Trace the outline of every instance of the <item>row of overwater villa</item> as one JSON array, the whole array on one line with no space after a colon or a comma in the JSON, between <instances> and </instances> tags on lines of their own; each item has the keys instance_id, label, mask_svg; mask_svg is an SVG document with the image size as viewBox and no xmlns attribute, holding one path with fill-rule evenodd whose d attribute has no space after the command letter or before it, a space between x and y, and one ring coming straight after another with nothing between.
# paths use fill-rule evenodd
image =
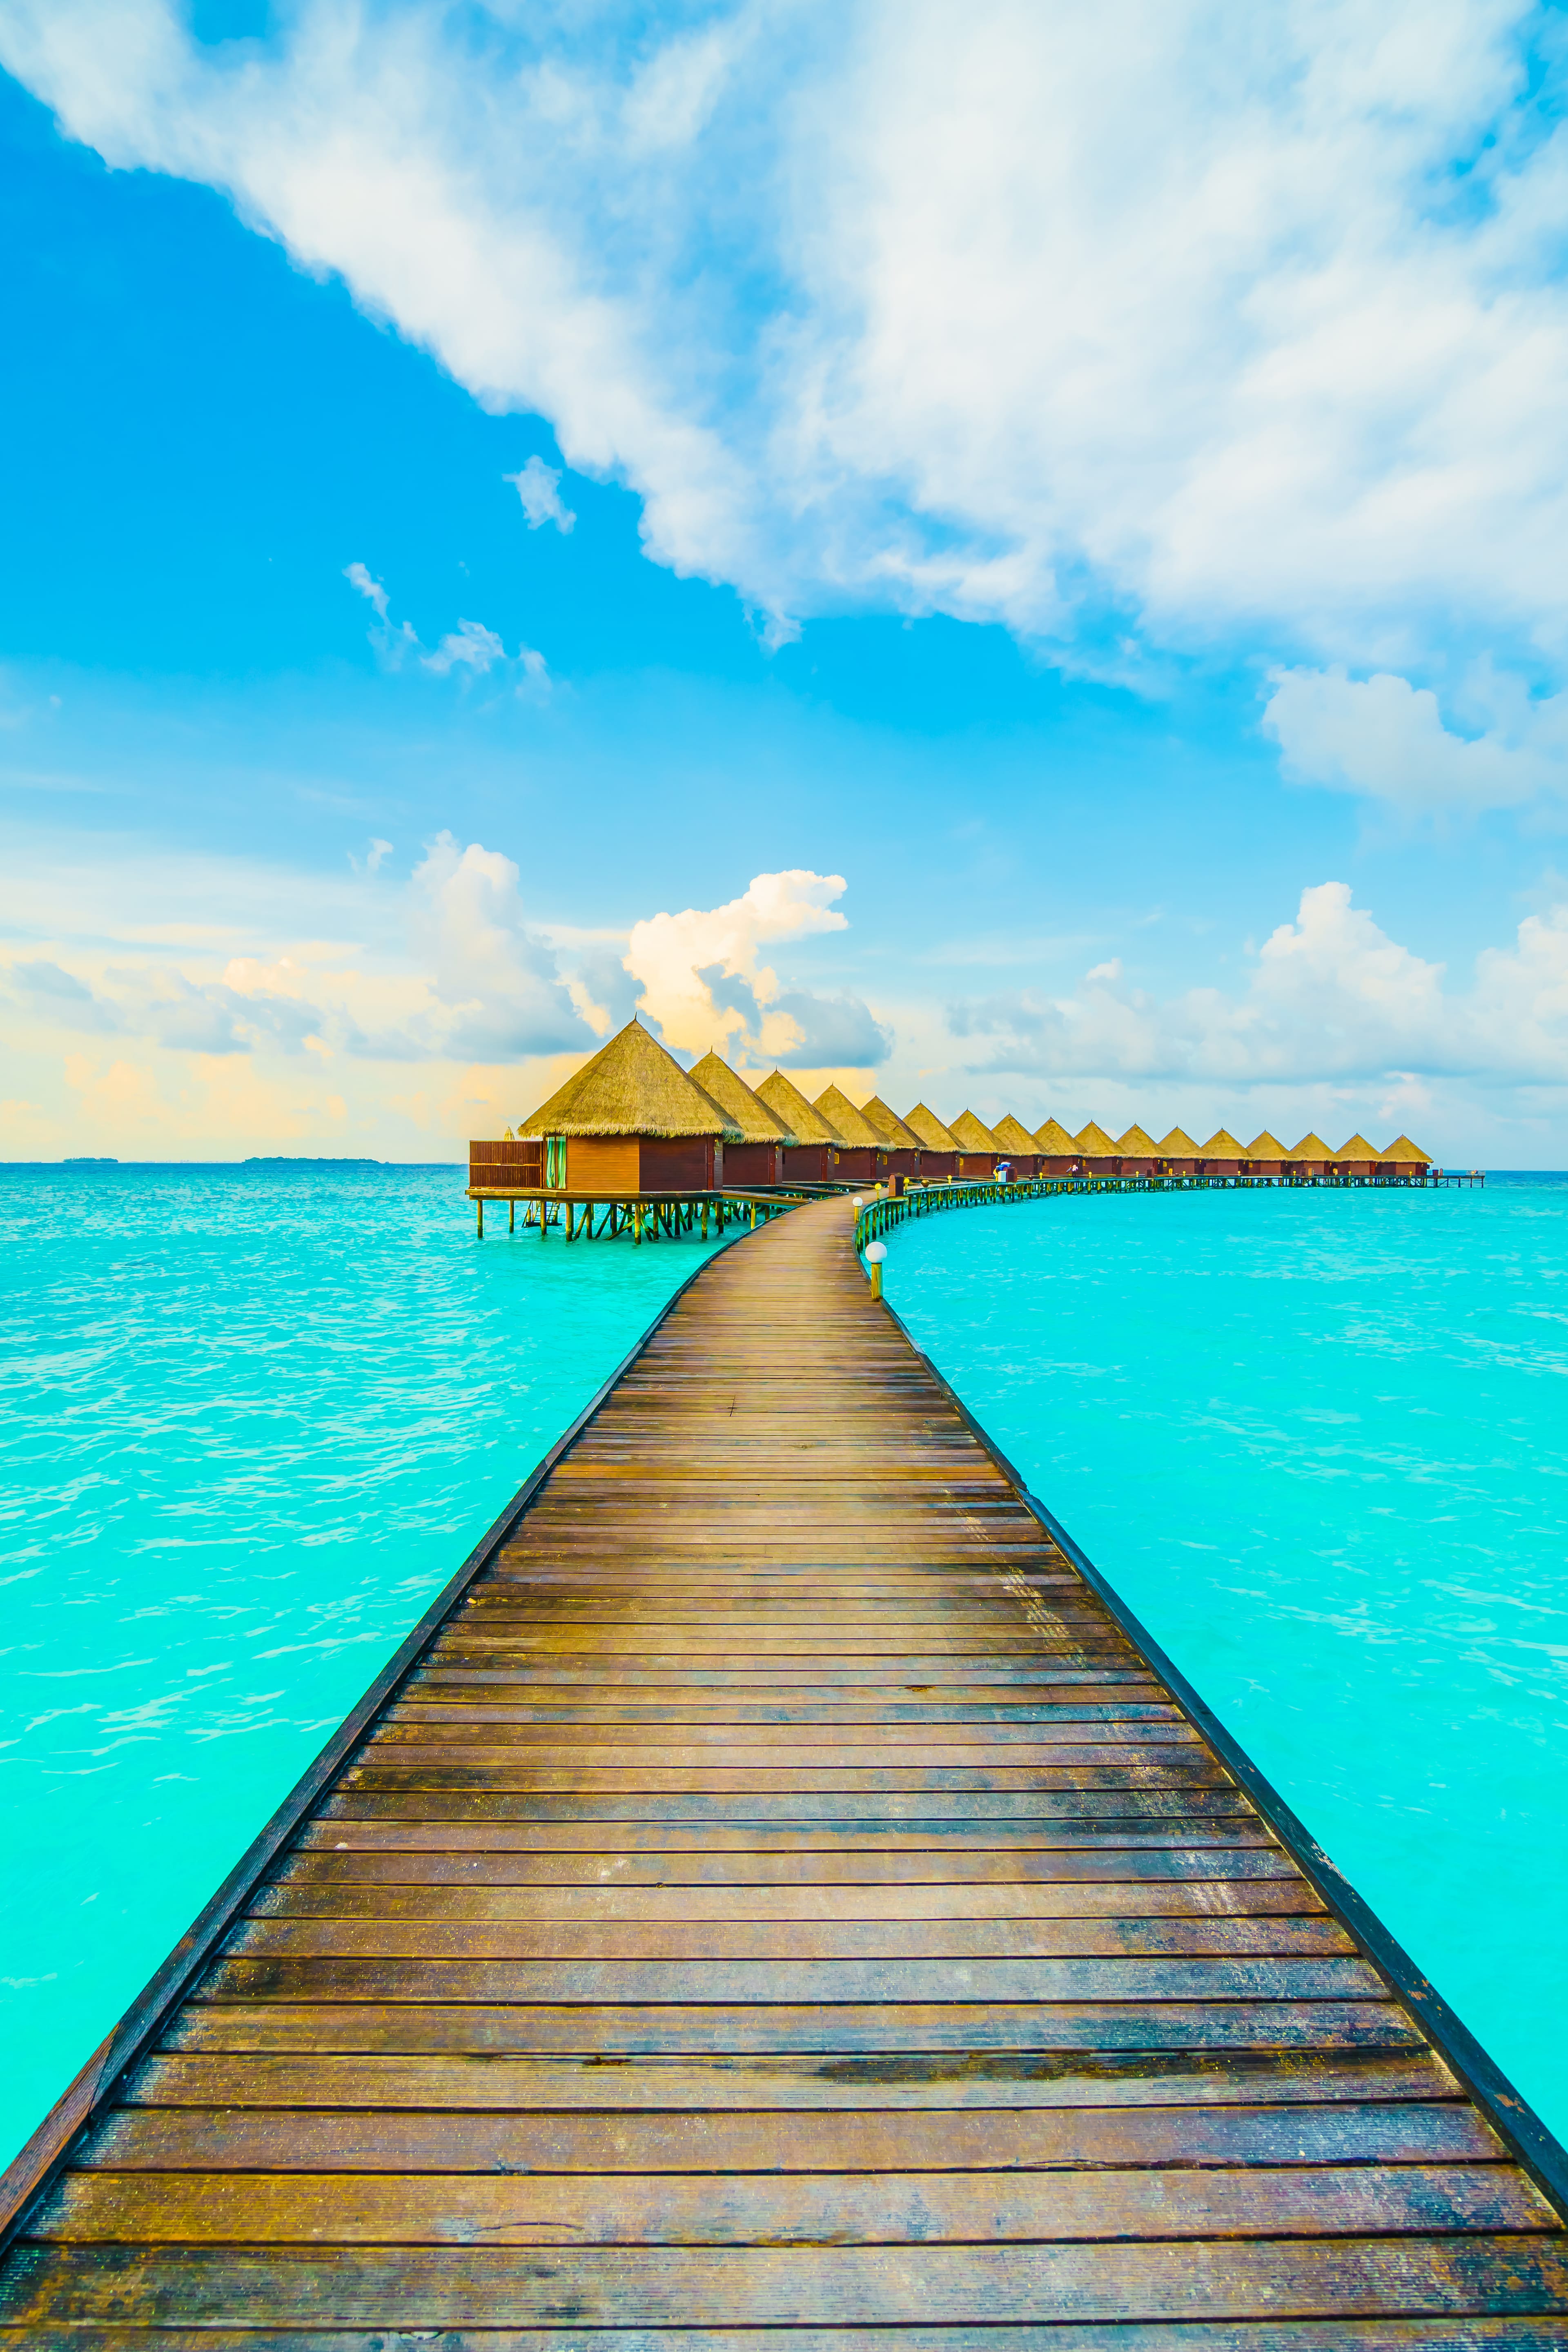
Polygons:
<instances>
[{"instance_id":1,"label":"row of overwater villa","mask_svg":"<svg viewBox=\"0 0 1568 2352\"><path fill-rule=\"evenodd\" d=\"M470 1143L470 1191L505 1197L543 1193L623 1200L819 1186L1062 1178L1236 1183L1410 1184L1430 1181L1431 1158L1403 1135L1382 1150L1357 1133L1336 1150L1312 1133L1289 1147L1266 1131L1245 1144L1222 1128L1201 1143L1177 1127L1157 1141L1135 1124L1115 1139L1092 1121L1073 1135L1052 1118L1032 1131L1010 1114L988 1126L968 1108L948 1123L921 1102L900 1116L877 1096L858 1106L836 1085L811 1101L778 1069L753 1089L712 1051L688 1071L635 1019L544 1103L498 1142Z\"/></svg>"}]
</instances>

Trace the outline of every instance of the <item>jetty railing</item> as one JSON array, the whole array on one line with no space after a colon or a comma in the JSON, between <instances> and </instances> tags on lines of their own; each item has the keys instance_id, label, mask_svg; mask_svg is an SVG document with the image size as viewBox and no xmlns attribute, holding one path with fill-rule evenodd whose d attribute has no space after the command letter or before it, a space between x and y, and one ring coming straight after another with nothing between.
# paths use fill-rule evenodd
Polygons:
<instances>
[{"instance_id":1,"label":"jetty railing","mask_svg":"<svg viewBox=\"0 0 1568 2352\"><path fill-rule=\"evenodd\" d=\"M1425 1176L1395 1179L1292 1179L1171 1175L1111 1176L1063 1175L1007 1181L953 1181L906 1186L901 1192L879 1192L861 1206L856 1221L855 1238L858 1250L906 1220L959 1208L1005 1205L1063 1194L1266 1189L1425 1190L1484 1184L1483 1171L1452 1171L1435 1170Z\"/></svg>"}]
</instances>

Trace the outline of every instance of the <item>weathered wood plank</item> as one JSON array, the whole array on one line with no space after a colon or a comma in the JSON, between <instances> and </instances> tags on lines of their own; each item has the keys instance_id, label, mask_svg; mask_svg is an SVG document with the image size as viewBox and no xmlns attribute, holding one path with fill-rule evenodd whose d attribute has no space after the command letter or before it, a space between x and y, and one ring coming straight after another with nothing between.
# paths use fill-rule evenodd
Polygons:
<instances>
[{"instance_id":1,"label":"weathered wood plank","mask_svg":"<svg viewBox=\"0 0 1568 2352\"><path fill-rule=\"evenodd\" d=\"M237 2317L255 2325L376 2326L391 2312L404 2328L521 2324L616 2326L921 2325L1014 2322L1361 2315L1533 2315L1568 2313L1568 2271L1559 2238L1531 2234L1491 2237L1465 2233L1415 2238L1165 2242L1106 2244L881 2248L538 2249L279 2247L265 2250L22 2245L9 2263L4 2314L15 2326L113 2318L123 2326Z\"/></svg>"},{"instance_id":2,"label":"weathered wood plank","mask_svg":"<svg viewBox=\"0 0 1568 2352\"><path fill-rule=\"evenodd\" d=\"M30 2227L40 2240L155 2243L282 2243L589 2246L925 2245L950 2242L1376 2235L1383 2232L1552 2231L1553 2213L1514 2165L1483 2164L1215 2168L775 2175L752 2173L516 2177L469 2173L344 2179L331 2173L76 2171L67 2175Z\"/></svg>"},{"instance_id":3,"label":"weathered wood plank","mask_svg":"<svg viewBox=\"0 0 1568 2352\"><path fill-rule=\"evenodd\" d=\"M675 2113L596 2115L384 2112L132 2107L116 2110L76 2158L79 2167L164 2170L580 2173L871 2172L1125 2168L1504 2161L1501 2145L1467 2102L1429 2103L1184 2108L1087 2108L773 2113L765 2117L700 2108Z\"/></svg>"}]
</instances>

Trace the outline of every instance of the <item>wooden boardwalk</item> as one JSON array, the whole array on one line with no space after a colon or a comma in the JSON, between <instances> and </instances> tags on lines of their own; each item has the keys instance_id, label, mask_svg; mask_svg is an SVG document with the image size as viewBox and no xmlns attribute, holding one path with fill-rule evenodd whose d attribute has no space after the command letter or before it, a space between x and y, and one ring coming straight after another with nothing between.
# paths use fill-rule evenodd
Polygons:
<instances>
[{"instance_id":1,"label":"wooden boardwalk","mask_svg":"<svg viewBox=\"0 0 1568 2352\"><path fill-rule=\"evenodd\" d=\"M0 2344L235 2351L643 2352L1056 2352L1568 2346L1568 2245L1559 2216L1506 2147L1405 2003L1270 1829L1268 1800L1190 1717L866 1286L843 1202L800 1209L710 1263L632 1363L445 1619L344 1738L19 2171L24 2220L0 2272ZM26 2187L63 2146L67 2159L26 2206Z\"/></svg>"}]
</instances>

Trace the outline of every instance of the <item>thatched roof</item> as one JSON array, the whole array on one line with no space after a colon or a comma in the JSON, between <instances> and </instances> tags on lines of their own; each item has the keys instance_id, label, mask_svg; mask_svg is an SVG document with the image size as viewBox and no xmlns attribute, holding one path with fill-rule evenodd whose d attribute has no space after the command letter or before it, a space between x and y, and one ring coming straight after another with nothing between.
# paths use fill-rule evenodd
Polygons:
<instances>
[{"instance_id":1,"label":"thatched roof","mask_svg":"<svg viewBox=\"0 0 1568 2352\"><path fill-rule=\"evenodd\" d=\"M1047 1118L1034 1134L1033 1142L1038 1153L1049 1157L1072 1157L1076 1151L1075 1140L1056 1118Z\"/></svg>"},{"instance_id":2,"label":"thatched roof","mask_svg":"<svg viewBox=\"0 0 1568 2352\"><path fill-rule=\"evenodd\" d=\"M780 1119L717 1054L711 1051L689 1074L692 1082L701 1087L719 1106L744 1142L779 1143L787 1134Z\"/></svg>"},{"instance_id":3,"label":"thatched roof","mask_svg":"<svg viewBox=\"0 0 1568 2352\"><path fill-rule=\"evenodd\" d=\"M1383 1162L1411 1165L1432 1165L1431 1156L1416 1148L1407 1137L1402 1134L1387 1150L1374 1156Z\"/></svg>"},{"instance_id":4,"label":"thatched roof","mask_svg":"<svg viewBox=\"0 0 1568 2352\"><path fill-rule=\"evenodd\" d=\"M552 1135L598 1137L638 1135L667 1139L713 1136L738 1141L741 1136L726 1115L638 1021L634 1019L527 1119L520 1123L519 1135L532 1141Z\"/></svg>"},{"instance_id":5,"label":"thatched roof","mask_svg":"<svg viewBox=\"0 0 1568 2352\"><path fill-rule=\"evenodd\" d=\"M903 1123L917 1136L922 1148L932 1151L956 1152L959 1148L952 1132L921 1102L916 1105L904 1118Z\"/></svg>"},{"instance_id":6,"label":"thatched roof","mask_svg":"<svg viewBox=\"0 0 1568 2352\"><path fill-rule=\"evenodd\" d=\"M1116 1150L1123 1156L1137 1158L1150 1158L1155 1156L1158 1149L1150 1136L1135 1123L1117 1140Z\"/></svg>"},{"instance_id":7,"label":"thatched roof","mask_svg":"<svg viewBox=\"0 0 1568 2352\"><path fill-rule=\"evenodd\" d=\"M1286 1156L1292 1160L1329 1161L1333 1156L1329 1148L1314 1132L1309 1132Z\"/></svg>"},{"instance_id":8,"label":"thatched roof","mask_svg":"<svg viewBox=\"0 0 1568 2352\"><path fill-rule=\"evenodd\" d=\"M881 1141L895 1150L919 1150L921 1139L878 1097L873 1096L861 1108L862 1115Z\"/></svg>"},{"instance_id":9,"label":"thatched roof","mask_svg":"<svg viewBox=\"0 0 1568 2352\"><path fill-rule=\"evenodd\" d=\"M840 1139L831 1123L820 1116L801 1091L777 1069L754 1090L761 1101L776 1116L796 1145L837 1144Z\"/></svg>"},{"instance_id":10,"label":"thatched roof","mask_svg":"<svg viewBox=\"0 0 1568 2352\"><path fill-rule=\"evenodd\" d=\"M951 1131L961 1152L970 1154L998 1153L1001 1148L995 1136L972 1111L966 1109L951 1124Z\"/></svg>"},{"instance_id":11,"label":"thatched roof","mask_svg":"<svg viewBox=\"0 0 1568 2352\"><path fill-rule=\"evenodd\" d=\"M1091 1119L1074 1139L1074 1149L1082 1155L1102 1158L1117 1156L1117 1148L1112 1139Z\"/></svg>"},{"instance_id":12,"label":"thatched roof","mask_svg":"<svg viewBox=\"0 0 1568 2352\"><path fill-rule=\"evenodd\" d=\"M1008 1114L994 1125L992 1131L1004 1150L1014 1154L1033 1157L1037 1155L1038 1148L1033 1137L1012 1114Z\"/></svg>"},{"instance_id":13,"label":"thatched roof","mask_svg":"<svg viewBox=\"0 0 1568 2352\"><path fill-rule=\"evenodd\" d=\"M1194 1139L1179 1127L1173 1127L1156 1147L1159 1156L1170 1159L1195 1159L1199 1154L1199 1148Z\"/></svg>"},{"instance_id":14,"label":"thatched roof","mask_svg":"<svg viewBox=\"0 0 1568 2352\"><path fill-rule=\"evenodd\" d=\"M832 1086L816 1099L815 1107L820 1115L830 1122L846 1146L856 1149L877 1148L881 1140L875 1129L839 1087Z\"/></svg>"},{"instance_id":15,"label":"thatched roof","mask_svg":"<svg viewBox=\"0 0 1568 2352\"><path fill-rule=\"evenodd\" d=\"M1245 1155L1248 1160L1282 1160L1289 1156L1285 1148L1269 1131L1264 1130L1247 1146Z\"/></svg>"},{"instance_id":16,"label":"thatched roof","mask_svg":"<svg viewBox=\"0 0 1568 2352\"><path fill-rule=\"evenodd\" d=\"M1337 1161L1376 1161L1381 1157L1376 1149L1358 1131L1331 1157Z\"/></svg>"},{"instance_id":17,"label":"thatched roof","mask_svg":"<svg viewBox=\"0 0 1568 2352\"><path fill-rule=\"evenodd\" d=\"M1199 1156L1207 1159L1240 1159L1246 1156L1243 1145L1229 1131L1222 1129L1216 1131L1200 1149Z\"/></svg>"}]
</instances>

